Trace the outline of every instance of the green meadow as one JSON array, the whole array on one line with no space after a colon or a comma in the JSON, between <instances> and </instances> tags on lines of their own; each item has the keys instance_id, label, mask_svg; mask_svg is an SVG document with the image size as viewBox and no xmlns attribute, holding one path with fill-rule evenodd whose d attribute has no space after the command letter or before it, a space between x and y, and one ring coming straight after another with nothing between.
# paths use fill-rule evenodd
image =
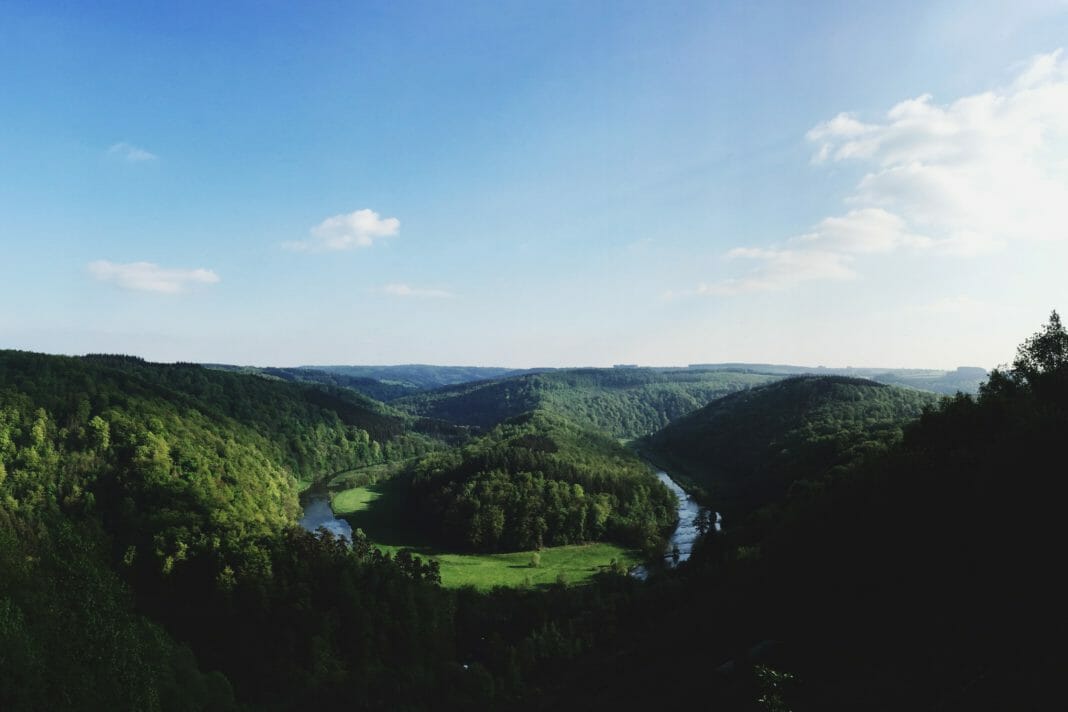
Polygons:
<instances>
[{"instance_id":1,"label":"green meadow","mask_svg":"<svg viewBox=\"0 0 1068 712\"><path fill-rule=\"evenodd\" d=\"M532 565L534 551L491 554L472 554L444 550L397 526L403 520L397 511L403 480L394 479L367 486L349 488L331 493L331 504L336 516L346 519L354 529L359 529L384 552L394 553L405 548L424 558L439 561L443 585L450 587L472 586L483 591L498 586L546 586L558 583L575 584L585 582L599 571L611 567L613 561L627 568L639 563L641 558L638 552L610 543L595 543L544 548L537 552L537 566Z\"/></svg>"}]
</instances>

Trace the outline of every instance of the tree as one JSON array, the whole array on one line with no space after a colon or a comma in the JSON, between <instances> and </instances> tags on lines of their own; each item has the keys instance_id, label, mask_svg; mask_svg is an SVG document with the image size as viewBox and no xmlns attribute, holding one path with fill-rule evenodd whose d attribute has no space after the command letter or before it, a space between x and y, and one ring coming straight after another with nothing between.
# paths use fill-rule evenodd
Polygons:
<instances>
[{"instance_id":1,"label":"tree","mask_svg":"<svg viewBox=\"0 0 1068 712\"><path fill-rule=\"evenodd\" d=\"M1038 378L1045 374L1052 374L1068 369L1068 336L1057 312L1053 310L1047 324L1018 347L1016 358L1013 363L1013 371L1017 379L1022 379L1032 384Z\"/></svg>"}]
</instances>

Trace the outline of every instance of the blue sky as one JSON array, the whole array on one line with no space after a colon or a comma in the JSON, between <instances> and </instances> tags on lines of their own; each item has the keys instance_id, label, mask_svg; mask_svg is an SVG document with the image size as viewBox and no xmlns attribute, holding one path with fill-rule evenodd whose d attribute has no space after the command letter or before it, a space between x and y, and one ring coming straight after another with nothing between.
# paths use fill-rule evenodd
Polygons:
<instances>
[{"instance_id":1,"label":"blue sky","mask_svg":"<svg viewBox=\"0 0 1068 712\"><path fill-rule=\"evenodd\" d=\"M510 365L676 364L736 360L845 366L991 366L1011 360L1016 344L1040 326L1051 308L1068 309L1068 54L1068 3L1049 2L795 3L570 2L360 3L0 3L0 346L61 353L128 352L154 359L274 364L415 362Z\"/></svg>"}]
</instances>

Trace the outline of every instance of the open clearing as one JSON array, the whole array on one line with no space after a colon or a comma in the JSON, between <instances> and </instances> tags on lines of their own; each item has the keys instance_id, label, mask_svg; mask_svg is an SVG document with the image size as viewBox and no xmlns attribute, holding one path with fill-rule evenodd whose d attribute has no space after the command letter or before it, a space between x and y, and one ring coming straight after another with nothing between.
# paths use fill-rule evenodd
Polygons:
<instances>
[{"instance_id":1,"label":"open clearing","mask_svg":"<svg viewBox=\"0 0 1068 712\"><path fill-rule=\"evenodd\" d=\"M363 487L350 488L332 493L331 502L336 516L346 519L354 529L360 529L384 552L395 553L401 549L408 549L425 559L433 559L439 562L443 585L451 587L472 586L483 591L498 586L547 586L563 581L569 584L582 583L615 560L628 568L641 562L640 553L609 543L596 543L545 548L537 552L541 560L536 568L530 565L533 551L495 554L476 554L452 552L437 547L398 527L401 520L397 507L400 483L394 480Z\"/></svg>"}]
</instances>

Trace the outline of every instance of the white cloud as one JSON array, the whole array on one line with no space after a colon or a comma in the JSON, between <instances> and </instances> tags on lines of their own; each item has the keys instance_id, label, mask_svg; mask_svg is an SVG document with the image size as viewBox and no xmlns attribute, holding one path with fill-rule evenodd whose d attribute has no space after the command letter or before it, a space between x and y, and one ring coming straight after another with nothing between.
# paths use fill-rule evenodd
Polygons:
<instances>
[{"instance_id":1,"label":"white cloud","mask_svg":"<svg viewBox=\"0 0 1068 712\"><path fill-rule=\"evenodd\" d=\"M401 283L391 283L381 287L378 291L386 295L409 298L450 298L454 296L451 292L445 290L429 288L417 288Z\"/></svg>"},{"instance_id":2,"label":"white cloud","mask_svg":"<svg viewBox=\"0 0 1068 712\"><path fill-rule=\"evenodd\" d=\"M180 269L164 268L149 262L115 263L105 260L97 260L86 265L89 272L96 280L112 283L124 289L172 294L182 292L189 286L195 284L212 284L220 282L220 278L214 271L207 269Z\"/></svg>"},{"instance_id":3,"label":"white cloud","mask_svg":"<svg viewBox=\"0 0 1068 712\"><path fill-rule=\"evenodd\" d=\"M108 155L116 157L126 161L135 163L156 160L158 156L144 149L125 142L118 142L109 147L107 151Z\"/></svg>"},{"instance_id":4,"label":"white cloud","mask_svg":"<svg viewBox=\"0 0 1068 712\"><path fill-rule=\"evenodd\" d=\"M810 232L791 239L789 243L800 248L812 248L843 253L883 253L906 247L923 248L930 246L932 239L911 232L903 219L880 208L862 208L850 212L843 216L825 218Z\"/></svg>"},{"instance_id":5,"label":"white cloud","mask_svg":"<svg viewBox=\"0 0 1068 712\"><path fill-rule=\"evenodd\" d=\"M745 277L731 279L710 285L702 284L695 290L698 295L718 295L727 296L751 292L782 290L807 281L832 280L850 280L856 276L849 264L851 257L839 253L809 249L794 250L790 249L735 248L727 254L731 260L743 259L756 261L759 265Z\"/></svg>"},{"instance_id":6,"label":"white cloud","mask_svg":"<svg viewBox=\"0 0 1068 712\"><path fill-rule=\"evenodd\" d=\"M845 200L851 208L846 214L824 218L809 232L786 240L786 248L769 251L784 254L814 250L823 254L816 262L832 264L828 255L846 256L884 254L907 250L961 256L989 253L1016 242L1068 240L1068 61L1060 49L1027 62L1008 86L939 104L928 94L896 103L880 121L864 122L851 113L841 113L809 130L807 138L817 146L813 163L858 163L868 170ZM710 293L736 293L731 285L741 283L779 288L788 282L781 274L782 265L772 260L754 275L712 286ZM838 271L829 270L825 279L838 279Z\"/></svg>"},{"instance_id":7,"label":"white cloud","mask_svg":"<svg viewBox=\"0 0 1068 712\"><path fill-rule=\"evenodd\" d=\"M381 218L377 212L369 209L362 209L346 214L341 214L330 217L311 229L309 238L302 241L284 243L285 247L299 251L336 251L371 246L377 239L396 235L399 229L399 220L395 218Z\"/></svg>"}]
</instances>

